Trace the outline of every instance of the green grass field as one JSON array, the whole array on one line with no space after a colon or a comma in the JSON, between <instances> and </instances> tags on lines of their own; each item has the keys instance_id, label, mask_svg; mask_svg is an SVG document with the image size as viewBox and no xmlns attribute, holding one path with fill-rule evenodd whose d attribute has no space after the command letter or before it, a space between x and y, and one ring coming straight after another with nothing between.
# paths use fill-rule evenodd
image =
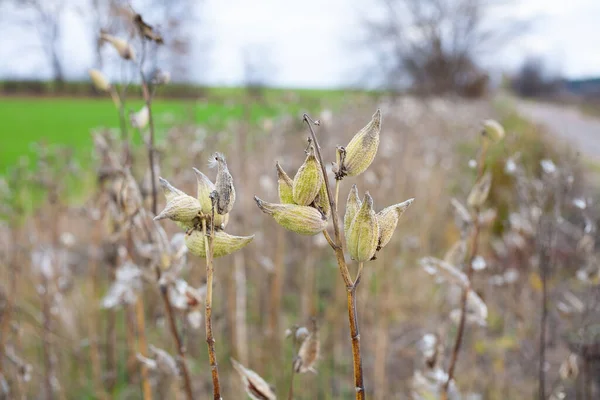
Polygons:
<instances>
[{"instance_id":1,"label":"green grass field","mask_svg":"<svg viewBox=\"0 0 600 400\"><path fill-rule=\"evenodd\" d=\"M32 155L32 143L41 142L72 146L79 158L91 149L92 142L90 131L97 127L118 127L118 116L110 98L14 97L0 97L0 176L4 173L22 157ZM268 90L261 101L247 101L241 89L212 89L206 98L198 101L187 100L157 99L153 106L158 136L170 125L179 122L193 122L215 129L222 129L228 122L243 119L247 114L254 123L266 117L272 117L284 114L300 115L304 111L317 112L323 107L336 107L348 98L342 91L318 91L304 90L298 91ZM141 100L128 101L127 109L138 110L143 104Z\"/></svg>"}]
</instances>

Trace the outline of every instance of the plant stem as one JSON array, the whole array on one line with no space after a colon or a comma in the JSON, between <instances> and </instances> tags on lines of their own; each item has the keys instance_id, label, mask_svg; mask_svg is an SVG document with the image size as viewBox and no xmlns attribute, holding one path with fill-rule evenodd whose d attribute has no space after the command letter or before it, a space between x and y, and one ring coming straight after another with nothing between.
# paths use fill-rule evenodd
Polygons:
<instances>
[{"instance_id":1,"label":"plant stem","mask_svg":"<svg viewBox=\"0 0 600 400\"><path fill-rule=\"evenodd\" d=\"M469 254L467 258L466 271L468 286L463 290L461 300L461 311L457 334L448 371L448 378L443 388L441 399L446 400L450 384L453 378L463 338L466 323L467 303L469 291L471 290L471 281L473 274L472 262L477 254L478 246L478 239L480 231L479 220L479 209L475 208L473 218L473 229ZM487 149L486 142L484 142L478 160L478 170L476 182L483 176L485 164L484 166Z\"/></svg>"},{"instance_id":2,"label":"plant stem","mask_svg":"<svg viewBox=\"0 0 600 400\"><path fill-rule=\"evenodd\" d=\"M143 95L148 112L149 135L150 135L148 147L148 153L150 173L151 177L152 199L152 211L154 215L157 215L157 199L156 176L154 157L155 156L154 145L155 133L152 109L152 95L150 91L148 82L143 70L143 61L145 57L146 47L146 43L144 40L143 43L142 60L139 65L139 70L141 78Z\"/></svg>"},{"instance_id":3,"label":"plant stem","mask_svg":"<svg viewBox=\"0 0 600 400\"><path fill-rule=\"evenodd\" d=\"M365 392L363 380L362 361L360 350L360 336L358 326L356 304L356 289L359 283L360 275L357 276L357 281L353 282L345 260L339 224L339 219L337 206L338 202L340 180L336 178L335 197L333 197L329 182L327 178L327 174L321 153L319 144L312 126L315 122L305 113L303 119L309 127L311 137L315 145L316 154L320 164L332 213L335 242L332 247L335 253L338 266L346 287L347 293L347 303L353 359L354 379L355 391L357 400L365 400Z\"/></svg>"},{"instance_id":4,"label":"plant stem","mask_svg":"<svg viewBox=\"0 0 600 400\"><path fill-rule=\"evenodd\" d=\"M294 392L294 382L295 372L294 363L292 363L292 370L290 380L290 385L288 393L288 400L293 400Z\"/></svg>"},{"instance_id":5,"label":"plant stem","mask_svg":"<svg viewBox=\"0 0 600 400\"><path fill-rule=\"evenodd\" d=\"M218 365L216 357L215 344L215 340L213 336L212 321L212 301L213 271L213 243L214 221L214 205L213 207L213 217L211 220L211 230L210 235L207 236L206 219L202 219L202 227L205 240L206 262L207 288L205 304L205 322L206 338L209 356L209 361L211 369L213 388L213 400L221 400L220 385L218 369Z\"/></svg>"},{"instance_id":6,"label":"plant stem","mask_svg":"<svg viewBox=\"0 0 600 400\"><path fill-rule=\"evenodd\" d=\"M135 307L136 320L138 339L138 351L143 357L148 357L148 348L145 333L145 322L144 309L142 297L142 293L140 293L136 302ZM149 377L149 372L147 367L142 363L140 367L141 371L143 400L152 400L152 392Z\"/></svg>"},{"instance_id":7,"label":"plant stem","mask_svg":"<svg viewBox=\"0 0 600 400\"><path fill-rule=\"evenodd\" d=\"M189 372L186 361L186 351L178 332L173 309L168 297L168 290L167 286L161 286L160 290L165 306L168 321L171 334L175 342L179 356L179 365L181 373L183 377L184 384L186 395L188 400L193 400L193 391Z\"/></svg>"}]
</instances>

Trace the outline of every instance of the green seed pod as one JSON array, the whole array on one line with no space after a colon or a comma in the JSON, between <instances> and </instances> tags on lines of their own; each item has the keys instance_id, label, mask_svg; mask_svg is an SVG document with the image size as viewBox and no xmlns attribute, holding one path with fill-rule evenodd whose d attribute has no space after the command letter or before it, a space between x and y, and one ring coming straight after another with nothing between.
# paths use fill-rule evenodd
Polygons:
<instances>
[{"instance_id":1,"label":"green seed pod","mask_svg":"<svg viewBox=\"0 0 600 400\"><path fill-rule=\"evenodd\" d=\"M216 153L213 157L212 163L217 165L217 176L215 184L217 195L215 211L221 215L229 213L232 209L235 201L236 195L232 177L228 169L224 156L220 153Z\"/></svg>"},{"instance_id":2,"label":"green seed pod","mask_svg":"<svg viewBox=\"0 0 600 400\"><path fill-rule=\"evenodd\" d=\"M412 203L415 199L409 199L409 200L385 208L377 214L377 218L379 226L379 237L377 250L380 250L388 244L396 228L399 219Z\"/></svg>"},{"instance_id":3,"label":"green seed pod","mask_svg":"<svg viewBox=\"0 0 600 400\"><path fill-rule=\"evenodd\" d=\"M162 189L165 196L167 202L168 202L172 201L175 197L185 195L185 193L171 185L167 180L161 177L159 177L159 183Z\"/></svg>"},{"instance_id":4,"label":"green seed pod","mask_svg":"<svg viewBox=\"0 0 600 400\"><path fill-rule=\"evenodd\" d=\"M239 250L246 246L253 240L254 236L234 236L221 231L215 231L213 239L213 255L215 258L227 255ZM188 235L186 235L185 240L186 245L191 253L200 257L206 258L206 250L205 237L202 231L194 230Z\"/></svg>"},{"instance_id":5,"label":"green seed pod","mask_svg":"<svg viewBox=\"0 0 600 400\"><path fill-rule=\"evenodd\" d=\"M364 172L370 165L374 159L377 151L380 139L379 137L381 126L381 111L378 109L373 116L371 121L355 135L345 149L345 158L343 164L342 172L350 176L356 176Z\"/></svg>"},{"instance_id":6,"label":"green seed pod","mask_svg":"<svg viewBox=\"0 0 600 400\"><path fill-rule=\"evenodd\" d=\"M468 205L474 208L480 207L484 204L488 197L490 191L492 180L491 173L487 172L475 183L467 199Z\"/></svg>"},{"instance_id":7,"label":"green seed pod","mask_svg":"<svg viewBox=\"0 0 600 400\"><path fill-rule=\"evenodd\" d=\"M327 224L327 220L320 211L315 208L307 206L301 206L293 204L276 204L265 202L255 196L255 200L259 208L264 212L272 216L278 224L291 231L303 235L315 235L323 231Z\"/></svg>"},{"instance_id":8,"label":"green seed pod","mask_svg":"<svg viewBox=\"0 0 600 400\"><path fill-rule=\"evenodd\" d=\"M362 262L371 260L375 254L378 246L379 236L379 227L377 217L373 207L373 199L367 191L363 200L362 205L353 220L346 238L349 252L352 258L357 261Z\"/></svg>"},{"instance_id":9,"label":"green seed pod","mask_svg":"<svg viewBox=\"0 0 600 400\"><path fill-rule=\"evenodd\" d=\"M323 214L327 218L329 218L331 212L331 208L327 192L327 190L324 180L321 188L315 200L315 205Z\"/></svg>"},{"instance_id":10,"label":"green seed pod","mask_svg":"<svg viewBox=\"0 0 600 400\"><path fill-rule=\"evenodd\" d=\"M348 196L346 206L346 211L344 217L344 229L345 237L348 237L351 224L356 214L362 206L362 203L358 195L357 187L354 183Z\"/></svg>"},{"instance_id":11,"label":"green seed pod","mask_svg":"<svg viewBox=\"0 0 600 400\"><path fill-rule=\"evenodd\" d=\"M184 194L183 195L175 196L172 200L167 203L163 211L160 212L153 220L169 219L186 224L192 224L194 220L199 214L201 210L200 202L196 199L188 195Z\"/></svg>"},{"instance_id":12,"label":"green seed pod","mask_svg":"<svg viewBox=\"0 0 600 400\"><path fill-rule=\"evenodd\" d=\"M212 192L216 190L215 186L210 180L207 176L197 169L193 168L195 174L197 179L197 197L202 207L202 213L207 215L211 215L212 211L212 202L210 196Z\"/></svg>"},{"instance_id":13,"label":"green seed pod","mask_svg":"<svg viewBox=\"0 0 600 400\"><path fill-rule=\"evenodd\" d=\"M278 190L279 194L280 202L286 204L294 204L293 195L293 181L286 173L277 161L276 166L278 177Z\"/></svg>"},{"instance_id":14,"label":"green seed pod","mask_svg":"<svg viewBox=\"0 0 600 400\"><path fill-rule=\"evenodd\" d=\"M483 134L488 138L489 138L492 143L496 143L500 141L504 138L505 134L505 130L501 124L494 120L491 119L483 121Z\"/></svg>"},{"instance_id":15,"label":"green seed pod","mask_svg":"<svg viewBox=\"0 0 600 400\"><path fill-rule=\"evenodd\" d=\"M308 154L303 164L297 172L293 181L293 197L294 203L304 206L310 205L315 199L321 188L323 181L322 171L320 164L316 158L314 152L314 147L310 145Z\"/></svg>"}]
</instances>

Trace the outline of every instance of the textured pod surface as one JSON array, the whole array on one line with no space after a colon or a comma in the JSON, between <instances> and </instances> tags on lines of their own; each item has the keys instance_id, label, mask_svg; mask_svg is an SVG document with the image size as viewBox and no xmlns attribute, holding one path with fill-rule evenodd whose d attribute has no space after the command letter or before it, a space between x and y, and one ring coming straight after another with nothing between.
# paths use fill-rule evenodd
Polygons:
<instances>
[{"instance_id":1,"label":"textured pod surface","mask_svg":"<svg viewBox=\"0 0 600 400\"><path fill-rule=\"evenodd\" d=\"M190 223L197 217L201 210L201 206L198 200L188 195L183 195L175 196L172 200L167 203L163 211L156 216L153 220L170 219L179 222L186 223Z\"/></svg>"},{"instance_id":2,"label":"textured pod surface","mask_svg":"<svg viewBox=\"0 0 600 400\"><path fill-rule=\"evenodd\" d=\"M293 181L293 197L294 203L304 206L310 205L315 199L321 188L323 181L321 167L314 154L314 148L310 146L308 154L303 164L297 172Z\"/></svg>"},{"instance_id":3,"label":"textured pod surface","mask_svg":"<svg viewBox=\"0 0 600 400\"><path fill-rule=\"evenodd\" d=\"M201 205L203 213L210 215L212 211L212 202L210 196L212 192L216 190L215 186L210 180L207 176L197 169L193 168L197 181L197 197Z\"/></svg>"},{"instance_id":4,"label":"textured pod surface","mask_svg":"<svg viewBox=\"0 0 600 400\"><path fill-rule=\"evenodd\" d=\"M252 400L276 400L276 396L269 385L262 377L252 370L245 367L234 359L232 357L231 361L235 369L238 373L242 381L245 391Z\"/></svg>"},{"instance_id":5,"label":"textured pod surface","mask_svg":"<svg viewBox=\"0 0 600 400\"><path fill-rule=\"evenodd\" d=\"M216 258L230 254L241 249L247 245L253 240L254 236L234 236L221 231L215 231L213 241L213 256ZM188 235L186 235L185 240L186 245L191 253L200 257L206 258L205 236L202 231L194 230Z\"/></svg>"},{"instance_id":6,"label":"textured pod surface","mask_svg":"<svg viewBox=\"0 0 600 400\"><path fill-rule=\"evenodd\" d=\"M412 203L415 199L410 199L403 202L385 208L377 214L377 216L379 227L379 235L378 250L386 246L389 242L397 226L399 219Z\"/></svg>"},{"instance_id":7,"label":"textured pod surface","mask_svg":"<svg viewBox=\"0 0 600 400\"><path fill-rule=\"evenodd\" d=\"M287 174L283 169L277 161L276 166L278 177L278 190L280 202L286 204L294 204L293 195L293 181Z\"/></svg>"},{"instance_id":8,"label":"textured pod surface","mask_svg":"<svg viewBox=\"0 0 600 400\"><path fill-rule=\"evenodd\" d=\"M110 84L104 75L99 70L95 69L90 69L89 71L89 75L95 88L100 91L104 91L106 92L110 90Z\"/></svg>"},{"instance_id":9,"label":"textured pod surface","mask_svg":"<svg viewBox=\"0 0 600 400\"><path fill-rule=\"evenodd\" d=\"M328 219L331 213L331 208L327 192L327 189L324 180L321 188L315 200L315 205L323 214Z\"/></svg>"},{"instance_id":10,"label":"textured pod surface","mask_svg":"<svg viewBox=\"0 0 600 400\"><path fill-rule=\"evenodd\" d=\"M327 224L327 220L320 211L312 207L289 204L276 204L265 202L255 197L258 207L264 212L272 216L278 224L291 231L303 235L315 235L323 231Z\"/></svg>"},{"instance_id":11,"label":"textured pod surface","mask_svg":"<svg viewBox=\"0 0 600 400\"><path fill-rule=\"evenodd\" d=\"M371 260L376 252L379 239L379 227L377 217L373 207L373 200L367 191L363 200L362 205L353 220L346 238L349 252L352 258L358 262L362 262Z\"/></svg>"},{"instance_id":12,"label":"textured pod surface","mask_svg":"<svg viewBox=\"0 0 600 400\"><path fill-rule=\"evenodd\" d=\"M374 159L377 152L380 139L381 120L382 120L380 110L377 110L368 124L355 135L345 149L346 153L343 167L343 171L350 176L355 176L364 172L370 165Z\"/></svg>"},{"instance_id":13,"label":"textured pod surface","mask_svg":"<svg viewBox=\"0 0 600 400\"><path fill-rule=\"evenodd\" d=\"M471 191L468 197L467 201L468 205L474 208L480 207L484 204L487 199L490 192L492 182L492 178L491 173L487 172L476 182Z\"/></svg>"},{"instance_id":14,"label":"textured pod surface","mask_svg":"<svg viewBox=\"0 0 600 400\"><path fill-rule=\"evenodd\" d=\"M294 362L294 369L296 373L316 372L314 368L319 358L320 352L320 345L318 328L313 330L303 341L295 361Z\"/></svg>"},{"instance_id":15,"label":"textured pod surface","mask_svg":"<svg viewBox=\"0 0 600 400\"><path fill-rule=\"evenodd\" d=\"M175 197L179 196L186 195L184 192L178 189L173 186L165 179L161 177L159 177L159 183L162 189L167 202L168 202L172 201Z\"/></svg>"},{"instance_id":16,"label":"textured pod surface","mask_svg":"<svg viewBox=\"0 0 600 400\"><path fill-rule=\"evenodd\" d=\"M215 153L214 159L217 164L217 176L215 184L216 190L218 195L216 207L216 212L221 215L229 213L232 209L236 199L236 195L232 177L228 169L227 164L223 155L219 153Z\"/></svg>"},{"instance_id":17,"label":"textured pod surface","mask_svg":"<svg viewBox=\"0 0 600 400\"><path fill-rule=\"evenodd\" d=\"M357 185L353 185L349 193L346 205L346 209L344 217L344 229L345 237L348 237L350 227L355 216L361 207L362 203L358 195Z\"/></svg>"}]
</instances>

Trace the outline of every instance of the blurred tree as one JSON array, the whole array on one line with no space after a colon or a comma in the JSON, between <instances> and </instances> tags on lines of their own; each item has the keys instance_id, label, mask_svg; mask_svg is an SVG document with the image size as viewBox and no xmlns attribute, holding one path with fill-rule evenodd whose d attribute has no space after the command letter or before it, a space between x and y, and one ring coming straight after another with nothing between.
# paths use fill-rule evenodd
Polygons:
<instances>
[{"instance_id":1,"label":"blurred tree","mask_svg":"<svg viewBox=\"0 0 600 400\"><path fill-rule=\"evenodd\" d=\"M487 73L477 64L477 57L484 51L495 51L509 39L522 32L526 25L522 22L502 20L500 25L492 23L492 17L499 14L495 7L506 6L506 1L466 0L378 0L382 11L379 16L365 21L369 48L374 51L384 76L386 86L394 89L410 87L420 94L434 94L455 93L472 96L483 93L487 82Z\"/></svg>"},{"instance_id":2,"label":"blurred tree","mask_svg":"<svg viewBox=\"0 0 600 400\"><path fill-rule=\"evenodd\" d=\"M561 87L561 80L557 73L552 72L542 58L536 57L528 57L523 62L515 77L511 81L511 86L514 91L521 96L526 97L539 97L552 95L558 92Z\"/></svg>"}]
</instances>

